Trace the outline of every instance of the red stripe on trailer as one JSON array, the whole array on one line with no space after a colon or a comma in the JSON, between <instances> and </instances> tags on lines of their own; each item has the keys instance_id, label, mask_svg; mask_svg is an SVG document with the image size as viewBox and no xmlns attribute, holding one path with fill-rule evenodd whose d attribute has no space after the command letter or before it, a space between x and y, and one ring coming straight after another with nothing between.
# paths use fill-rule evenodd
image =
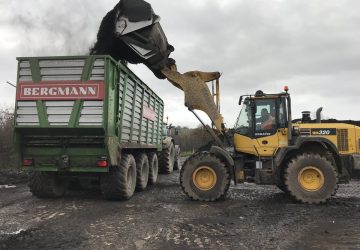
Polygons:
<instances>
[{"instance_id":1,"label":"red stripe on trailer","mask_svg":"<svg viewBox=\"0 0 360 250\"><path fill-rule=\"evenodd\" d=\"M155 111L150 108L151 107L143 106L143 113L142 115L143 117L152 121L155 121L156 119L156 115Z\"/></svg>"},{"instance_id":2,"label":"red stripe on trailer","mask_svg":"<svg viewBox=\"0 0 360 250\"><path fill-rule=\"evenodd\" d=\"M19 82L17 86L17 91L16 98L18 101L23 100L75 100L79 99L84 100L104 100L104 81L89 80L84 82L78 81L43 81L38 83L30 82L31 81L23 82Z\"/></svg>"}]
</instances>

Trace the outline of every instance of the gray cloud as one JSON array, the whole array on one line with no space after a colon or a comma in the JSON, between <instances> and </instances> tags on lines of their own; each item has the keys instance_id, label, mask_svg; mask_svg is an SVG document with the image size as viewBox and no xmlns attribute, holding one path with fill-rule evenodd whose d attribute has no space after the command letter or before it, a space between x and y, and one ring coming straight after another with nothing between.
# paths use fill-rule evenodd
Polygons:
<instances>
[{"instance_id":1,"label":"gray cloud","mask_svg":"<svg viewBox=\"0 0 360 250\"><path fill-rule=\"evenodd\" d=\"M237 100L241 94L254 93L258 88L268 92L279 92L285 84L289 85L293 98L295 116L299 116L302 110L315 110L319 105L324 106L324 114L329 117L360 119L355 103L359 91L360 41L359 18L360 2L355 0L306 1L302 0L273 1L265 0L221 0L191 1L174 1L152 0L153 9L162 17L161 22L169 41L175 48L173 56L177 61L180 70L185 71L197 69L207 71L217 70L223 73L221 80L222 88L222 110L228 126L232 126L238 111ZM0 30L5 35L0 44L0 83L10 79L15 82L16 72L15 56L42 55L56 55L85 54L95 40L97 29L103 15L115 5L117 1L76 1L64 0L58 1L34 0L16 1L0 1ZM172 122L183 125L194 126L198 123L182 104L183 96L181 92L165 81L157 80L148 69L140 65L130 67L163 98L167 106L166 111ZM14 98L6 97L10 87L0 85L1 98L7 103Z\"/></svg>"}]
</instances>

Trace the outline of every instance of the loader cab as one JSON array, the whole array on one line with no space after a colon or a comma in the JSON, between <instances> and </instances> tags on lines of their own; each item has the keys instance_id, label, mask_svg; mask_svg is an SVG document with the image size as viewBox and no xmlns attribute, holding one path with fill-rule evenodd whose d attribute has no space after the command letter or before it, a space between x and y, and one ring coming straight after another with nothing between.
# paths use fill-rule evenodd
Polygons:
<instances>
[{"instance_id":1,"label":"loader cab","mask_svg":"<svg viewBox=\"0 0 360 250\"><path fill-rule=\"evenodd\" d=\"M265 94L261 91L257 91L255 95L251 95L241 96L239 103L242 107L235 126L234 144L237 151L245 152L259 156L274 154L279 147L286 146L288 145L289 137L290 136L288 132L291 119L290 98L289 94L287 92L278 94Z\"/></svg>"}]
</instances>

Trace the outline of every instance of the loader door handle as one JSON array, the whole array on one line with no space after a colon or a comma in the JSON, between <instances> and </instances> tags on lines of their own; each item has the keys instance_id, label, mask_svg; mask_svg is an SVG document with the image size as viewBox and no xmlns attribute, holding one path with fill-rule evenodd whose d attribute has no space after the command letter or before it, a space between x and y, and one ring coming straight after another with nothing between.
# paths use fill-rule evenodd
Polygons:
<instances>
[{"instance_id":1,"label":"loader door handle","mask_svg":"<svg viewBox=\"0 0 360 250\"><path fill-rule=\"evenodd\" d=\"M267 145L268 143L268 141L267 140L263 140L262 143L263 145Z\"/></svg>"}]
</instances>

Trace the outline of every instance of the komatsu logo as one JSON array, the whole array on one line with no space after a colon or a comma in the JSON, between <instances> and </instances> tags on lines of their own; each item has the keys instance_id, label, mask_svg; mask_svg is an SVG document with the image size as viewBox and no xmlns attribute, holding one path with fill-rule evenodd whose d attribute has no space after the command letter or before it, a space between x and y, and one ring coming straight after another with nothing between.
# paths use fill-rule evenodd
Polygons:
<instances>
[{"instance_id":1,"label":"komatsu logo","mask_svg":"<svg viewBox=\"0 0 360 250\"><path fill-rule=\"evenodd\" d=\"M92 100L102 100L104 97L104 85L103 81L88 81L84 82L76 81L60 81L58 82L42 82L38 83L28 82L19 82L17 92L17 100L73 100L77 99Z\"/></svg>"}]
</instances>

